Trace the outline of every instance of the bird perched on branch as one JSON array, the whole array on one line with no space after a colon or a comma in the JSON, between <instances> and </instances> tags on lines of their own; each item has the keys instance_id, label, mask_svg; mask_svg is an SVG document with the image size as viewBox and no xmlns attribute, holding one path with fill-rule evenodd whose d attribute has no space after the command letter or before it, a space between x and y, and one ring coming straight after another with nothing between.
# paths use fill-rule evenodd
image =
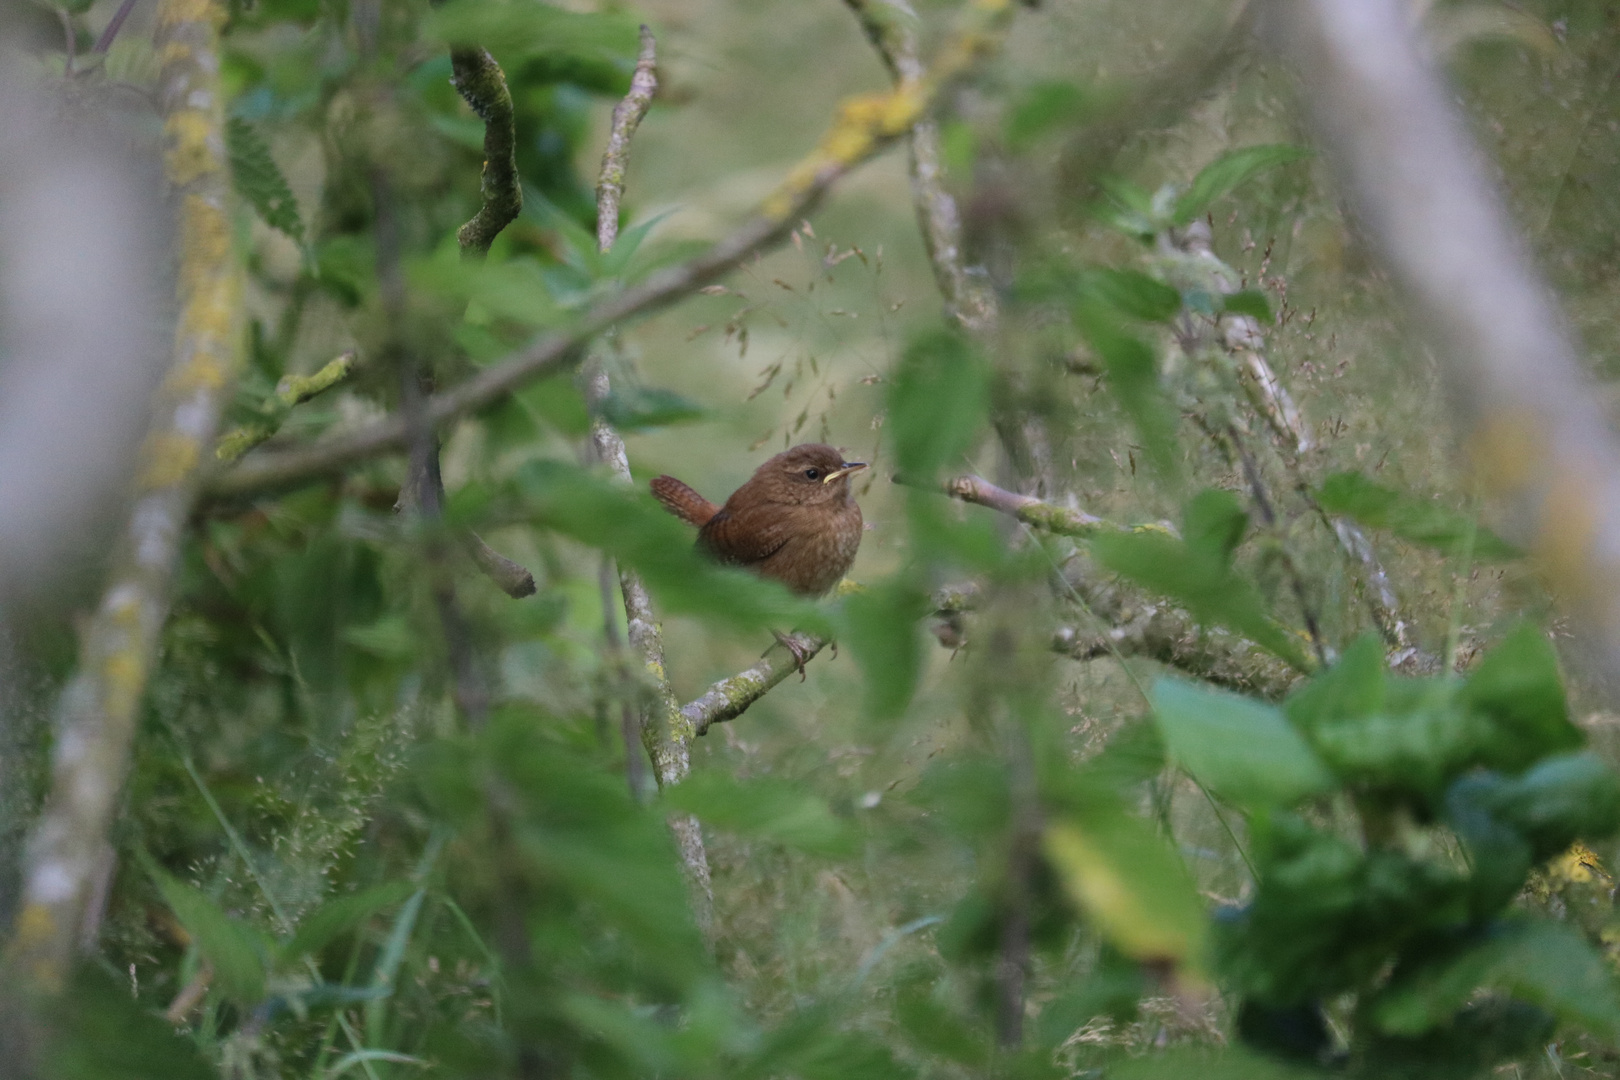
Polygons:
<instances>
[{"instance_id":1,"label":"bird perched on branch","mask_svg":"<svg viewBox=\"0 0 1620 1080\"><path fill-rule=\"evenodd\" d=\"M842 579L854 561L863 533L862 515L850 486L850 476L866 467L866 463L845 461L838 449L822 444L800 444L768 460L719 507L683 482L663 474L650 483L653 495L673 514L699 528L698 546L723 563L746 567L764 577L779 581L798 594L817 598L827 593Z\"/></svg>"},{"instance_id":2,"label":"bird perched on branch","mask_svg":"<svg viewBox=\"0 0 1620 1080\"><path fill-rule=\"evenodd\" d=\"M862 515L850 485L850 476L868 466L862 462L845 461L838 449L822 444L800 444L768 460L719 507L683 482L663 474L650 483L652 493L667 510L699 529L698 546L723 563L745 567L764 577L779 581L798 594L815 598L826 594L845 576L856 556L864 530ZM776 638L794 655L802 677L806 657L792 639L779 633Z\"/></svg>"}]
</instances>

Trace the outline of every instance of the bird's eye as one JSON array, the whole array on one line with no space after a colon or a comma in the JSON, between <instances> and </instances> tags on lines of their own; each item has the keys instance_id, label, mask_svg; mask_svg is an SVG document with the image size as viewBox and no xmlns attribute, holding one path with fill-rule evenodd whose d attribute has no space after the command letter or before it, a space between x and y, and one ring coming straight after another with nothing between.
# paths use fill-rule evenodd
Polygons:
<instances>
[{"instance_id":1,"label":"bird's eye","mask_svg":"<svg viewBox=\"0 0 1620 1080\"><path fill-rule=\"evenodd\" d=\"M821 475L821 471L813 467L806 470L804 474L806 478L812 481L820 479Z\"/></svg>"}]
</instances>

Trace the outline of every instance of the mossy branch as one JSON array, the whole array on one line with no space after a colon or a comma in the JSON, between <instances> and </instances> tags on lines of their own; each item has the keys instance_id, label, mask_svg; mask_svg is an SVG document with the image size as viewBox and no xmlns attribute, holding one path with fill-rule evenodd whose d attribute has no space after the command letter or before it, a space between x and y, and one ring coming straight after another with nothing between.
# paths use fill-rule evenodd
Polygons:
<instances>
[{"instance_id":1,"label":"mossy branch","mask_svg":"<svg viewBox=\"0 0 1620 1080\"><path fill-rule=\"evenodd\" d=\"M434 394L423 403L427 421L437 426L491 404L530 381L568 369L580 362L587 344L612 325L668 305L709 284L753 254L786 239L794 226L840 179L899 139L949 88L972 73L978 63L998 46L1013 9L1012 0L976 0L968 6L965 22L924 79L886 94L866 95L846 101L817 149L796 166L749 220L701 254L599 301L567 328L554 331L449 390ZM372 456L403 450L409 438L404 418L396 415L297 449L251 455L211 479L209 493L221 497L239 497L294 485L337 472Z\"/></svg>"},{"instance_id":2,"label":"mossy branch","mask_svg":"<svg viewBox=\"0 0 1620 1080\"><path fill-rule=\"evenodd\" d=\"M284 375L261 410L266 420L236 428L221 436L215 448L215 459L228 464L235 461L249 450L272 437L278 432L293 408L324 393L348 378L355 368L355 353L349 350L331 361L309 376Z\"/></svg>"},{"instance_id":3,"label":"mossy branch","mask_svg":"<svg viewBox=\"0 0 1620 1080\"><path fill-rule=\"evenodd\" d=\"M458 46L451 49L453 83L463 98L485 124L484 149L485 158L481 181L482 204L476 215L458 230L457 237L464 254L486 254L499 233L520 215L522 204L522 192L516 162L516 143L513 102L503 71L486 49L474 46Z\"/></svg>"},{"instance_id":4,"label":"mossy branch","mask_svg":"<svg viewBox=\"0 0 1620 1080\"><path fill-rule=\"evenodd\" d=\"M165 174L178 198L178 315L172 364L160 389L140 457L134 499L103 598L82 635L80 668L59 699L50 791L30 840L24 868L24 897L5 956L10 981L46 996L63 990L99 871L108 855L108 832L130 764L138 711L166 614L173 570L198 489L201 463L212 440L235 372L240 281L232 250L218 31L226 13L215 0L165 0L158 9L156 35L161 68Z\"/></svg>"},{"instance_id":5,"label":"mossy branch","mask_svg":"<svg viewBox=\"0 0 1620 1080\"><path fill-rule=\"evenodd\" d=\"M772 689L800 669L800 663L782 643L772 646L755 665L735 675L716 682L702 695L680 708L680 714L696 736L705 735L712 725L736 718ZM811 659L829 644L828 639L798 632L790 637L801 651L803 660Z\"/></svg>"}]
</instances>

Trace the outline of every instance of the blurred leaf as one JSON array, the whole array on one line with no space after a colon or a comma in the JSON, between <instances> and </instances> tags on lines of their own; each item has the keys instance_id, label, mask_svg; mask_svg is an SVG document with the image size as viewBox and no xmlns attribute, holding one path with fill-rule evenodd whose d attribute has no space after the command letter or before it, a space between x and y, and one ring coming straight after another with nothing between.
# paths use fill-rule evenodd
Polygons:
<instances>
[{"instance_id":1,"label":"blurred leaf","mask_svg":"<svg viewBox=\"0 0 1620 1080\"><path fill-rule=\"evenodd\" d=\"M1156 357L1150 346L1120 328L1118 313L1111 307L1093 298L1083 298L1074 308L1075 323L1104 364L1108 377L1108 386L1135 425L1151 462L1162 472L1174 476L1177 464L1176 445L1177 412L1160 387Z\"/></svg>"},{"instance_id":2,"label":"blurred leaf","mask_svg":"<svg viewBox=\"0 0 1620 1080\"><path fill-rule=\"evenodd\" d=\"M1188 189L1176 202L1171 221L1175 225L1184 225L1203 214L1216 200L1259 174L1276 166L1311 157L1311 151L1291 145L1279 144L1248 147L1227 151L1204 168L1194 179Z\"/></svg>"},{"instance_id":3,"label":"blurred leaf","mask_svg":"<svg viewBox=\"0 0 1620 1080\"><path fill-rule=\"evenodd\" d=\"M40 1056L41 1072L30 1072L17 1056L21 1048L8 1044L0 1074L56 1080L216 1080L218 1073L199 1056L194 1039L180 1035L160 1014L142 1007L132 996L127 980L115 980L105 969L86 964L75 972L68 992L59 995L48 1009L49 1030ZM14 1011L12 1018L0 1019L0 1042L5 1042L6 1026L21 1013Z\"/></svg>"},{"instance_id":4,"label":"blurred leaf","mask_svg":"<svg viewBox=\"0 0 1620 1080\"><path fill-rule=\"evenodd\" d=\"M843 606L844 626L842 637L861 669L865 680L865 712L878 719L891 719L900 715L912 700L923 667L923 645L919 621L929 610L927 595L907 580L893 578L845 597Z\"/></svg>"},{"instance_id":5,"label":"blurred leaf","mask_svg":"<svg viewBox=\"0 0 1620 1080\"><path fill-rule=\"evenodd\" d=\"M396 614L386 615L367 625L347 627L342 632L342 638L345 643L385 659L400 661L412 660L419 655L421 643L405 616Z\"/></svg>"},{"instance_id":6,"label":"blurred leaf","mask_svg":"<svg viewBox=\"0 0 1620 1080\"><path fill-rule=\"evenodd\" d=\"M240 1004L252 1005L264 999L267 977L265 958L268 951L264 940L255 928L229 916L204 894L170 876L154 863L148 862L146 867L175 916L190 935L198 949L214 968L215 983L224 994Z\"/></svg>"},{"instance_id":7,"label":"blurred leaf","mask_svg":"<svg viewBox=\"0 0 1620 1080\"><path fill-rule=\"evenodd\" d=\"M316 956L334 939L348 932L379 911L402 901L414 891L410 882L392 882L330 900L301 920L293 936L280 950L281 963L293 962L306 955Z\"/></svg>"},{"instance_id":8,"label":"blurred leaf","mask_svg":"<svg viewBox=\"0 0 1620 1080\"><path fill-rule=\"evenodd\" d=\"M487 0L452 0L432 12L424 21L423 36L447 45L478 42L489 49L511 78L531 58L555 63L564 57L610 65L622 73L623 84L614 89L621 94L627 87L638 45L636 21L624 13L579 13L532 0L517 2L491 2Z\"/></svg>"},{"instance_id":9,"label":"blurred leaf","mask_svg":"<svg viewBox=\"0 0 1620 1080\"><path fill-rule=\"evenodd\" d=\"M899 362L888 396L888 427L895 441L895 454L900 473L919 482L933 478L941 467L955 466L963 453L976 441L987 410L988 376L981 360L964 336L940 329L914 336Z\"/></svg>"},{"instance_id":10,"label":"blurred leaf","mask_svg":"<svg viewBox=\"0 0 1620 1080\"><path fill-rule=\"evenodd\" d=\"M1610 969L1574 928L1540 920L1517 920L1495 926L1486 939L1442 959L1399 973L1372 1004L1371 1017L1385 1031L1402 1034L1419 1034L1446 1022L1481 989L1500 990L1581 1027L1611 1045L1620 1044L1620 998Z\"/></svg>"},{"instance_id":11,"label":"blurred leaf","mask_svg":"<svg viewBox=\"0 0 1620 1080\"><path fill-rule=\"evenodd\" d=\"M1491 718L1503 735L1499 748L1487 762L1500 769L1513 769L1546 754L1580 748L1585 738L1570 720L1556 654L1543 633L1530 623L1520 624L1482 658L1465 683L1459 696L1463 704Z\"/></svg>"},{"instance_id":12,"label":"blurred leaf","mask_svg":"<svg viewBox=\"0 0 1620 1080\"><path fill-rule=\"evenodd\" d=\"M577 380L570 375L564 374L537 381L518 391L515 396L529 412L560 434L572 437L583 436L590 429L590 414Z\"/></svg>"},{"instance_id":13,"label":"blurred leaf","mask_svg":"<svg viewBox=\"0 0 1620 1080\"><path fill-rule=\"evenodd\" d=\"M266 223L301 244L303 239L303 227L297 203L285 178L276 164L264 139L255 127L243 119L232 117L226 124L226 140L233 184L237 191L259 214Z\"/></svg>"},{"instance_id":14,"label":"blurred leaf","mask_svg":"<svg viewBox=\"0 0 1620 1080\"><path fill-rule=\"evenodd\" d=\"M1460 555L1467 549L1471 535L1473 558L1485 560L1517 559L1523 553L1499 538L1467 516L1381 486L1357 472L1341 472L1328 477L1316 494L1319 502L1329 514L1346 516L1367 527L1387 529L1403 539L1437 549L1449 555Z\"/></svg>"},{"instance_id":15,"label":"blurred leaf","mask_svg":"<svg viewBox=\"0 0 1620 1080\"><path fill-rule=\"evenodd\" d=\"M1321 672L1289 696L1283 707L1290 721L1302 730L1310 732L1325 723L1374 715L1384 711L1386 697L1385 686L1388 673L1383 644L1377 634L1367 633L1356 639L1331 667Z\"/></svg>"},{"instance_id":16,"label":"blurred leaf","mask_svg":"<svg viewBox=\"0 0 1620 1080\"><path fill-rule=\"evenodd\" d=\"M1268 298L1263 291L1256 289L1249 289L1228 294L1223 297L1223 312L1251 316L1263 325L1271 324L1274 319Z\"/></svg>"},{"instance_id":17,"label":"blurred leaf","mask_svg":"<svg viewBox=\"0 0 1620 1080\"><path fill-rule=\"evenodd\" d=\"M1175 288L1139 271L1098 268L1089 271L1083 276L1080 287L1083 294L1112 307L1124 314L1150 322L1166 322L1181 310L1182 298Z\"/></svg>"},{"instance_id":18,"label":"blurred leaf","mask_svg":"<svg viewBox=\"0 0 1620 1080\"><path fill-rule=\"evenodd\" d=\"M1072 82L1061 81L1043 81L1027 88L1020 99L1009 108L1005 128L1006 139L1012 149L1021 150L1059 126L1079 122L1087 116L1089 102L1087 92Z\"/></svg>"},{"instance_id":19,"label":"blurred leaf","mask_svg":"<svg viewBox=\"0 0 1620 1080\"><path fill-rule=\"evenodd\" d=\"M1235 518L1220 512L1221 500L1200 498L1190 504L1187 517L1188 541L1180 542L1158 531L1099 535L1092 543L1093 553L1105 567L1182 604L1202 623L1227 626L1304 671L1310 667L1294 638L1268 616L1256 587L1233 571L1222 551L1231 540Z\"/></svg>"},{"instance_id":20,"label":"blurred leaf","mask_svg":"<svg viewBox=\"0 0 1620 1080\"><path fill-rule=\"evenodd\" d=\"M1122 1057L1107 1069L1108 1080L1311 1080L1322 1075L1319 1070L1289 1065L1270 1056L1262 1055L1237 1047L1218 1050L1188 1047L1176 1047L1138 1057Z\"/></svg>"},{"instance_id":21,"label":"blurred leaf","mask_svg":"<svg viewBox=\"0 0 1620 1080\"><path fill-rule=\"evenodd\" d=\"M1008 820L1010 798L1006 767L1003 762L986 758L964 760L944 759L930 764L908 796L909 801L940 817L952 833L968 838L986 836L1004 829Z\"/></svg>"},{"instance_id":22,"label":"blurred leaf","mask_svg":"<svg viewBox=\"0 0 1620 1080\"><path fill-rule=\"evenodd\" d=\"M1198 493L1186 504L1183 514L1183 538L1187 547L1221 563L1229 564L1248 528L1248 516L1232 493L1216 489L1207 489Z\"/></svg>"},{"instance_id":23,"label":"blurred leaf","mask_svg":"<svg viewBox=\"0 0 1620 1080\"><path fill-rule=\"evenodd\" d=\"M1488 839L1472 819L1470 812L1486 814L1493 824L1506 825L1527 842L1529 861L1540 862L1568 848L1577 839L1594 841L1612 834L1620 827L1620 778L1595 754L1584 752L1556 756L1543 760L1516 779L1493 773L1472 773L1458 780L1447 794L1447 807L1457 825L1459 834L1475 848L1485 847L1477 841Z\"/></svg>"},{"instance_id":24,"label":"blurred leaf","mask_svg":"<svg viewBox=\"0 0 1620 1080\"><path fill-rule=\"evenodd\" d=\"M1152 697L1154 712L1171 757L1202 783L1221 796L1245 808L1288 805L1333 786L1333 778L1279 709L1247 698L1162 677L1154 682Z\"/></svg>"},{"instance_id":25,"label":"blurred leaf","mask_svg":"<svg viewBox=\"0 0 1620 1080\"><path fill-rule=\"evenodd\" d=\"M621 432L631 432L689 422L702 418L705 414L701 407L670 390L635 386L624 388L615 386L600 406L603 417Z\"/></svg>"},{"instance_id":26,"label":"blurred leaf","mask_svg":"<svg viewBox=\"0 0 1620 1080\"><path fill-rule=\"evenodd\" d=\"M694 773L681 783L664 789L663 801L673 808L692 814L709 826L827 856L849 854L853 849L853 837L847 825L832 814L825 801L788 782L764 779L739 781L714 770Z\"/></svg>"},{"instance_id":27,"label":"blurred leaf","mask_svg":"<svg viewBox=\"0 0 1620 1080\"><path fill-rule=\"evenodd\" d=\"M506 320L530 329L545 327L558 321L561 313L551 296L538 261L527 257L504 260L464 260L453 244L442 244L432 255L410 259L407 265L407 277L413 288L436 294L466 307L466 316L469 322L487 321L492 318Z\"/></svg>"},{"instance_id":28,"label":"blurred leaf","mask_svg":"<svg viewBox=\"0 0 1620 1080\"><path fill-rule=\"evenodd\" d=\"M894 1018L911 1043L921 1051L972 1069L984 1068L992 1058L992 1044L989 1038L969 1019L954 1012L934 997L925 981L916 980L899 991L894 1000Z\"/></svg>"},{"instance_id":29,"label":"blurred leaf","mask_svg":"<svg viewBox=\"0 0 1620 1080\"><path fill-rule=\"evenodd\" d=\"M1140 961L1200 966L1206 914L1193 882L1177 854L1147 824L1120 811L1099 812L1052 822L1045 830L1042 849L1056 869L1066 893L1120 952Z\"/></svg>"}]
</instances>

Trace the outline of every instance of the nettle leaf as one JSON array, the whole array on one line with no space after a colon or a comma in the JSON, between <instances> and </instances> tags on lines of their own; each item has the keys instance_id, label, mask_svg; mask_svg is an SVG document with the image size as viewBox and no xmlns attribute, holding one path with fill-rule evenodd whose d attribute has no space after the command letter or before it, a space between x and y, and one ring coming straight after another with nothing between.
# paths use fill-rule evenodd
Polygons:
<instances>
[{"instance_id":1,"label":"nettle leaf","mask_svg":"<svg viewBox=\"0 0 1620 1080\"><path fill-rule=\"evenodd\" d=\"M1189 503L1186 515L1188 538L1184 543L1157 531L1101 535L1092 541L1093 553L1104 566L1154 591L1179 601L1200 622L1231 628L1305 672L1310 666L1291 634L1269 617L1256 587L1233 570L1228 560L1238 523L1229 494L1205 493Z\"/></svg>"},{"instance_id":2,"label":"nettle leaf","mask_svg":"<svg viewBox=\"0 0 1620 1080\"><path fill-rule=\"evenodd\" d=\"M861 668L865 682L865 711L876 719L893 719L902 713L913 698L922 670L924 653L919 620L928 612L928 594L906 580L894 579L849 595L844 602L844 628L842 637Z\"/></svg>"},{"instance_id":3,"label":"nettle leaf","mask_svg":"<svg viewBox=\"0 0 1620 1080\"><path fill-rule=\"evenodd\" d=\"M1620 778L1596 755L1586 752L1549 757L1515 779L1493 773L1471 774L1458 780L1447 793L1447 812L1458 821L1458 831L1476 848L1475 838L1490 843L1499 841L1492 826L1506 826L1526 842L1526 853L1532 861L1542 861L1568 848L1577 839L1595 840L1612 834L1620 825ZM1477 817L1481 812L1489 819L1488 827Z\"/></svg>"},{"instance_id":4,"label":"nettle leaf","mask_svg":"<svg viewBox=\"0 0 1620 1080\"><path fill-rule=\"evenodd\" d=\"M217 1080L219 1073L203 1059L192 1036L181 1034L144 1000L138 1001L131 996L127 978L115 978L106 968L84 964L75 972L70 989L41 1004L49 1021L42 1046L38 1046L38 1072L24 1069L16 1075L50 1077L54 1080L181 1080ZM12 1055L3 1066L8 1070L18 1063ZM8 1053L15 1055L18 1048L7 1045Z\"/></svg>"},{"instance_id":5,"label":"nettle leaf","mask_svg":"<svg viewBox=\"0 0 1620 1080\"><path fill-rule=\"evenodd\" d=\"M227 121L226 142L233 183L238 192L259 214L266 223L302 244L303 226L297 202L286 179L274 161L267 143L255 127L244 119L233 117Z\"/></svg>"},{"instance_id":6,"label":"nettle leaf","mask_svg":"<svg viewBox=\"0 0 1620 1080\"><path fill-rule=\"evenodd\" d=\"M895 372L888 397L888 430L894 435L896 460L903 475L922 481L933 477L939 469L957 460L976 440L988 407L989 376L982 361L969 342L957 333L938 330L917 335L909 344Z\"/></svg>"},{"instance_id":7,"label":"nettle leaf","mask_svg":"<svg viewBox=\"0 0 1620 1080\"><path fill-rule=\"evenodd\" d=\"M1289 696L1283 707L1290 721L1302 730L1311 732L1326 723L1375 715L1385 710L1387 670L1383 645L1377 635L1369 633L1355 640L1340 656L1336 663Z\"/></svg>"},{"instance_id":8,"label":"nettle leaf","mask_svg":"<svg viewBox=\"0 0 1620 1080\"><path fill-rule=\"evenodd\" d=\"M1013 149L1025 148L1058 126L1082 121L1089 111L1090 102L1086 91L1074 83L1062 81L1043 81L1029 87L1009 110L1005 128L1006 138Z\"/></svg>"},{"instance_id":9,"label":"nettle leaf","mask_svg":"<svg viewBox=\"0 0 1620 1080\"><path fill-rule=\"evenodd\" d=\"M846 855L854 849L854 838L847 825L834 816L826 802L785 781L766 779L739 781L718 771L704 771L664 790L662 798L671 808L695 815L707 825L820 855Z\"/></svg>"},{"instance_id":10,"label":"nettle leaf","mask_svg":"<svg viewBox=\"0 0 1620 1080\"><path fill-rule=\"evenodd\" d=\"M1228 294L1223 297L1222 311L1229 313L1250 316L1264 325L1273 322L1273 316L1268 298L1262 291L1251 289Z\"/></svg>"},{"instance_id":11,"label":"nettle leaf","mask_svg":"<svg viewBox=\"0 0 1620 1080\"><path fill-rule=\"evenodd\" d=\"M1585 741L1580 731L1570 720L1556 655L1548 640L1534 625L1523 623L1483 657L1464 685L1459 696L1464 705L1490 718L1501 735L1486 763L1507 771L1547 754L1576 749Z\"/></svg>"},{"instance_id":12,"label":"nettle leaf","mask_svg":"<svg viewBox=\"0 0 1620 1080\"><path fill-rule=\"evenodd\" d=\"M455 245L447 243L430 255L411 259L407 265L407 277L412 287L466 306L465 321L474 325L487 325L493 320L503 320L530 330L555 324L561 316L559 307L553 299L540 263L532 258L468 260L462 258Z\"/></svg>"},{"instance_id":13,"label":"nettle leaf","mask_svg":"<svg viewBox=\"0 0 1620 1080\"><path fill-rule=\"evenodd\" d=\"M1277 166L1310 157L1311 151L1301 147L1283 144L1239 148L1226 152L1208 165L1195 177L1188 189L1176 202L1172 216L1172 224L1184 225L1203 214L1213 202L1259 174Z\"/></svg>"},{"instance_id":14,"label":"nettle leaf","mask_svg":"<svg viewBox=\"0 0 1620 1080\"><path fill-rule=\"evenodd\" d=\"M622 13L582 13L539 2L490 2L486 0L452 0L433 10L424 21L423 36L448 45L469 42L485 43L502 67L513 73L530 61L540 61L551 67L570 62L592 68L609 67L621 73L622 85L604 88L621 93L627 88L638 45L637 21Z\"/></svg>"},{"instance_id":15,"label":"nettle leaf","mask_svg":"<svg viewBox=\"0 0 1620 1080\"><path fill-rule=\"evenodd\" d=\"M416 889L412 883L400 881L377 886L363 891L329 900L303 919L292 937L280 949L281 963L293 962L306 955L317 956L330 942L353 929L377 912L404 901Z\"/></svg>"},{"instance_id":16,"label":"nettle leaf","mask_svg":"<svg viewBox=\"0 0 1620 1080\"><path fill-rule=\"evenodd\" d=\"M1174 475L1176 469L1176 432L1178 413L1160 386L1156 357L1151 347L1122 328L1117 310L1093 297L1082 298L1074 310L1074 323L1103 362L1108 376L1107 384L1133 422L1151 461L1161 472Z\"/></svg>"},{"instance_id":17,"label":"nettle leaf","mask_svg":"<svg viewBox=\"0 0 1620 1080\"><path fill-rule=\"evenodd\" d=\"M1515 559L1523 555L1520 550L1478 524L1470 517L1378 485L1358 472L1341 472L1328 477L1317 492L1317 500L1328 513L1348 517L1367 527L1386 529L1405 540L1440 550L1449 555L1463 554L1471 541L1473 558L1487 560Z\"/></svg>"},{"instance_id":18,"label":"nettle leaf","mask_svg":"<svg viewBox=\"0 0 1620 1080\"><path fill-rule=\"evenodd\" d=\"M1496 926L1486 940L1397 976L1372 1006L1371 1019L1384 1031L1396 1034L1420 1034L1445 1023L1481 989L1504 992L1517 999L1542 1008L1613 1045L1620 1042L1620 993L1606 964L1573 927L1539 920L1517 920Z\"/></svg>"},{"instance_id":19,"label":"nettle leaf","mask_svg":"<svg viewBox=\"0 0 1620 1080\"><path fill-rule=\"evenodd\" d=\"M600 404L601 416L621 432L637 431L695 421L706 415L701 407L673 391L661 388L634 386L622 389L615 386Z\"/></svg>"},{"instance_id":20,"label":"nettle leaf","mask_svg":"<svg viewBox=\"0 0 1620 1080\"><path fill-rule=\"evenodd\" d=\"M1093 920L1106 939L1126 955L1141 961L1199 965L1206 926L1203 904L1182 860L1148 824L1119 810L1099 810L1079 817L1055 821L1044 831L1043 848L1070 899Z\"/></svg>"},{"instance_id":21,"label":"nettle leaf","mask_svg":"<svg viewBox=\"0 0 1620 1080\"><path fill-rule=\"evenodd\" d=\"M1333 787L1333 777L1278 708L1257 701L1163 677L1155 682L1152 693L1154 714L1171 758L1214 792L1244 808L1290 805L1305 797Z\"/></svg>"},{"instance_id":22,"label":"nettle leaf","mask_svg":"<svg viewBox=\"0 0 1620 1080\"><path fill-rule=\"evenodd\" d=\"M267 978L265 958L268 952L265 940L253 927L228 915L207 895L167 874L154 863L149 863L147 869L170 908L214 969L216 984L224 994L240 1004L255 1004L265 997Z\"/></svg>"},{"instance_id":23,"label":"nettle leaf","mask_svg":"<svg viewBox=\"0 0 1620 1080\"><path fill-rule=\"evenodd\" d=\"M1180 311L1183 299L1176 289L1140 271L1099 268L1085 273L1080 284L1081 292L1132 317L1152 322L1166 322Z\"/></svg>"}]
</instances>

